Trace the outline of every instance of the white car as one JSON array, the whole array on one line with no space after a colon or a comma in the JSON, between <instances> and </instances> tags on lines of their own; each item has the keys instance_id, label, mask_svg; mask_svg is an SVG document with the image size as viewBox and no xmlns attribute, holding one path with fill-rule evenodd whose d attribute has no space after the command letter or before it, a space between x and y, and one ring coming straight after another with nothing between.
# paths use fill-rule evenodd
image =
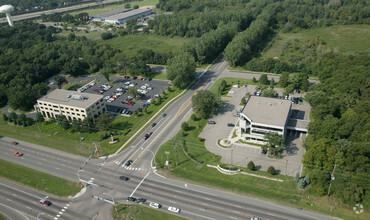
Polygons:
<instances>
[{"instance_id":1,"label":"white car","mask_svg":"<svg viewBox=\"0 0 370 220\"><path fill-rule=\"evenodd\" d=\"M146 89L151 90L155 87L150 86Z\"/></svg>"},{"instance_id":2,"label":"white car","mask_svg":"<svg viewBox=\"0 0 370 220\"><path fill-rule=\"evenodd\" d=\"M107 96L103 99L106 100L107 100L111 98L110 96Z\"/></svg>"},{"instance_id":3,"label":"white car","mask_svg":"<svg viewBox=\"0 0 370 220\"><path fill-rule=\"evenodd\" d=\"M158 209L161 208L162 205L154 202L151 202L149 205L150 207Z\"/></svg>"},{"instance_id":4,"label":"white car","mask_svg":"<svg viewBox=\"0 0 370 220\"><path fill-rule=\"evenodd\" d=\"M175 213L180 213L181 210L175 207L169 207L168 210Z\"/></svg>"},{"instance_id":5,"label":"white car","mask_svg":"<svg viewBox=\"0 0 370 220\"><path fill-rule=\"evenodd\" d=\"M135 86L132 82L129 86L130 87L134 87Z\"/></svg>"},{"instance_id":6,"label":"white car","mask_svg":"<svg viewBox=\"0 0 370 220\"><path fill-rule=\"evenodd\" d=\"M229 91L230 94L234 94L235 92L232 90Z\"/></svg>"},{"instance_id":7,"label":"white car","mask_svg":"<svg viewBox=\"0 0 370 220\"><path fill-rule=\"evenodd\" d=\"M122 89L123 88L119 87L115 90L120 91L122 91Z\"/></svg>"},{"instance_id":8,"label":"white car","mask_svg":"<svg viewBox=\"0 0 370 220\"><path fill-rule=\"evenodd\" d=\"M146 86L141 86L141 89L144 90L146 89Z\"/></svg>"},{"instance_id":9,"label":"white car","mask_svg":"<svg viewBox=\"0 0 370 220\"><path fill-rule=\"evenodd\" d=\"M95 84L95 82L93 82L89 85L94 86Z\"/></svg>"}]
</instances>

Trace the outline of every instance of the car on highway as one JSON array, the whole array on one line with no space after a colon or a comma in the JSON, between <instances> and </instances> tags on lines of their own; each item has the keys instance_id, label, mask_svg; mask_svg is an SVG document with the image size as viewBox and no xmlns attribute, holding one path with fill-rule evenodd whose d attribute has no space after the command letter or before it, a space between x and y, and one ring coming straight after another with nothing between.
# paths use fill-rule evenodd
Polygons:
<instances>
[{"instance_id":1,"label":"car on highway","mask_svg":"<svg viewBox=\"0 0 370 220\"><path fill-rule=\"evenodd\" d=\"M175 207L168 207L168 210L175 213L180 213L181 210Z\"/></svg>"},{"instance_id":2,"label":"car on highway","mask_svg":"<svg viewBox=\"0 0 370 220\"><path fill-rule=\"evenodd\" d=\"M216 124L216 122L214 121L208 121L208 124Z\"/></svg>"},{"instance_id":3,"label":"car on highway","mask_svg":"<svg viewBox=\"0 0 370 220\"><path fill-rule=\"evenodd\" d=\"M168 114L164 113L163 112L162 117L166 117L166 115Z\"/></svg>"},{"instance_id":4,"label":"car on highway","mask_svg":"<svg viewBox=\"0 0 370 220\"><path fill-rule=\"evenodd\" d=\"M151 127L155 127L157 123L153 123L152 122Z\"/></svg>"},{"instance_id":5,"label":"car on highway","mask_svg":"<svg viewBox=\"0 0 370 220\"><path fill-rule=\"evenodd\" d=\"M136 198L134 197L127 197L127 201L130 201L135 202L136 200Z\"/></svg>"},{"instance_id":6,"label":"car on highway","mask_svg":"<svg viewBox=\"0 0 370 220\"><path fill-rule=\"evenodd\" d=\"M126 168L127 167L131 165L133 161L132 160L128 160L125 164Z\"/></svg>"},{"instance_id":7,"label":"car on highway","mask_svg":"<svg viewBox=\"0 0 370 220\"><path fill-rule=\"evenodd\" d=\"M143 138L145 140L147 140L152 134L152 132L145 134Z\"/></svg>"},{"instance_id":8,"label":"car on highway","mask_svg":"<svg viewBox=\"0 0 370 220\"><path fill-rule=\"evenodd\" d=\"M146 201L146 199L144 198L140 198L135 201L137 203L145 203Z\"/></svg>"},{"instance_id":9,"label":"car on highway","mask_svg":"<svg viewBox=\"0 0 370 220\"><path fill-rule=\"evenodd\" d=\"M129 179L128 177L124 176L120 176L119 179L126 181L130 180Z\"/></svg>"},{"instance_id":10,"label":"car on highway","mask_svg":"<svg viewBox=\"0 0 370 220\"><path fill-rule=\"evenodd\" d=\"M234 124L230 123L227 123L227 126L232 127L234 127Z\"/></svg>"},{"instance_id":11,"label":"car on highway","mask_svg":"<svg viewBox=\"0 0 370 220\"><path fill-rule=\"evenodd\" d=\"M159 209L163 206L161 204L153 202L150 202L149 206L153 208Z\"/></svg>"},{"instance_id":12,"label":"car on highway","mask_svg":"<svg viewBox=\"0 0 370 220\"><path fill-rule=\"evenodd\" d=\"M23 153L19 152L15 152L12 154L19 157L23 156Z\"/></svg>"},{"instance_id":13,"label":"car on highway","mask_svg":"<svg viewBox=\"0 0 370 220\"><path fill-rule=\"evenodd\" d=\"M251 220L263 220L257 217L251 217Z\"/></svg>"},{"instance_id":14,"label":"car on highway","mask_svg":"<svg viewBox=\"0 0 370 220\"><path fill-rule=\"evenodd\" d=\"M42 199L38 202L41 202L39 203L45 206L50 206L52 203L50 201L43 199Z\"/></svg>"},{"instance_id":15,"label":"car on highway","mask_svg":"<svg viewBox=\"0 0 370 220\"><path fill-rule=\"evenodd\" d=\"M18 145L18 142L14 141L12 142L11 143L11 144L16 145Z\"/></svg>"}]
</instances>

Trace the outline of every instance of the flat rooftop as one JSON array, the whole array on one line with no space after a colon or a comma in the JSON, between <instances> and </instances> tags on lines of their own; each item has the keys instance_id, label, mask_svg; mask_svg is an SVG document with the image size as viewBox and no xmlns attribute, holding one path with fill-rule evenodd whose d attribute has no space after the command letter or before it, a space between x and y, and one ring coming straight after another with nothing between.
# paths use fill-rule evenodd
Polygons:
<instances>
[{"instance_id":1,"label":"flat rooftop","mask_svg":"<svg viewBox=\"0 0 370 220\"><path fill-rule=\"evenodd\" d=\"M119 9L114 9L109 11L94 15L93 15L89 17L100 18L104 18L118 14L127 12L128 11L133 10L131 9L117 8Z\"/></svg>"},{"instance_id":2,"label":"flat rooftop","mask_svg":"<svg viewBox=\"0 0 370 220\"><path fill-rule=\"evenodd\" d=\"M251 95L242 112L244 114L250 119L254 122L259 123L284 127L292 104L290 100L279 99L266 97L256 96Z\"/></svg>"},{"instance_id":3,"label":"flat rooftop","mask_svg":"<svg viewBox=\"0 0 370 220\"><path fill-rule=\"evenodd\" d=\"M75 91L64 90L60 89L55 89L46 95L37 100L40 101L48 102L61 105L66 105L81 108L86 108L97 101L103 97L102 95L93 94L87 93L79 93Z\"/></svg>"},{"instance_id":4,"label":"flat rooftop","mask_svg":"<svg viewBox=\"0 0 370 220\"><path fill-rule=\"evenodd\" d=\"M152 9L144 8L139 9L141 8L137 9L136 9L128 11L123 13L115 14L111 16L106 17L106 19L118 20L125 19L129 18L135 15L147 12L152 11Z\"/></svg>"}]
</instances>

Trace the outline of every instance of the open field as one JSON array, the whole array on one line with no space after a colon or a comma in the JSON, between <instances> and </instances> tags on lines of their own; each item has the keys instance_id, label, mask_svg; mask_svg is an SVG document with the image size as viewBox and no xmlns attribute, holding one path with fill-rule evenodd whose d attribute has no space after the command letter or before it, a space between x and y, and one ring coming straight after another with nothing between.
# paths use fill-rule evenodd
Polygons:
<instances>
[{"instance_id":1,"label":"open field","mask_svg":"<svg viewBox=\"0 0 370 220\"><path fill-rule=\"evenodd\" d=\"M134 55L138 50L143 49L152 49L153 51L164 52L169 52L178 53L181 45L190 40L184 38L176 37L170 38L170 37L154 35L151 34L147 35L140 33L136 33L138 34L133 34L127 35L123 37L116 37L105 41L101 40L97 41L100 43L105 43L109 44L113 48L120 49L125 55L130 56Z\"/></svg>"},{"instance_id":2,"label":"open field","mask_svg":"<svg viewBox=\"0 0 370 220\"><path fill-rule=\"evenodd\" d=\"M144 0L142 1L137 1L127 2L120 4L116 4L99 7L92 9L86 9L76 12L70 13L73 15L83 12L87 12L90 16L93 15L95 15L104 12L114 9L120 8L124 8L125 4L129 4L131 5L131 9L134 5L138 5L139 7L144 6L154 6L159 3L159 0Z\"/></svg>"},{"instance_id":3,"label":"open field","mask_svg":"<svg viewBox=\"0 0 370 220\"><path fill-rule=\"evenodd\" d=\"M0 176L7 179L18 182L24 185L49 193L59 196L64 196L64 197L77 194L80 190L79 184L77 182L73 182L41 172L19 165L0 159Z\"/></svg>"},{"instance_id":4,"label":"open field","mask_svg":"<svg viewBox=\"0 0 370 220\"><path fill-rule=\"evenodd\" d=\"M114 139L119 140L116 144L110 145L107 143L112 140L110 138L100 141L100 137L106 133L110 135L110 132L103 131L98 131L91 133L87 133L73 132L72 129L64 130L56 123L47 122L39 123L40 131L39 131L36 123L27 127L19 126L6 122L1 116L0 123L0 133L5 136L47 147L53 148L62 151L85 156L89 156L94 151L95 147L92 143L96 143L101 155L107 155L116 151L140 128L163 106L170 100L177 95L183 90L173 89L171 93L167 92L165 95L161 94L162 100L161 104L157 103L148 107L146 113L142 113L135 117L133 114L131 117L118 116L111 124L110 131L112 131ZM83 142L79 139L83 137Z\"/></svg>"},{"instance_id":5,"label":"open field","mask_svg":"<svg viewBox=\"0 0 370 220\"><path fill-rule=\"evenodd\" d=\"M117 208L117 213L112 207L111 212L112 216L114 220L123 220L130 219L147 220L157 219L174 220L181 220L185 219L173 214L171 214L143 206L137 205L118 205Z\"/></svg>"},{"instance_id":6,"label":"open field","mask_svg":"<svg viewBox=\"0 0 370 220\"><path fill-rule=\"evenodd\" d=\"M321 37L326 44L332 49L339 52L347 54L352 54L356 52L363 52L365 51L370 52L370 42L369 38L370 34L370 25L335 25L328 27L316 28L307 30L303 30L296 33L285 33L279 32L275 38L276 40L270 49L263 53L263 57L267 58L280 57L284 45L290 40L296 39L301 40L312 40Z\"/></svg>"}]
</instances>

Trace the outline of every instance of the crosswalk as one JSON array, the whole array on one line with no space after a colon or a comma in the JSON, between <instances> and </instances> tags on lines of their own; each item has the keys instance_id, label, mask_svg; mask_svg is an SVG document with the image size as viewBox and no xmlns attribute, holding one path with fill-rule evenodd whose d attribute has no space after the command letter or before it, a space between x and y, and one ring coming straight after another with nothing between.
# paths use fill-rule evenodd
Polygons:
<instances>
[{"instance_id":1,"label":"crosswalk","mask_svg":"<svg viewBox=\"0 0 370 220\"><path fill-rule=\"evenodd\" d=\"M151 170L146 168L132 167L127 167L123 164L120 166L128 170L142 171L146 171ZM118 165L120 165L120 161L116 161L114 162Z\"/></svg>"}]
</instances>

